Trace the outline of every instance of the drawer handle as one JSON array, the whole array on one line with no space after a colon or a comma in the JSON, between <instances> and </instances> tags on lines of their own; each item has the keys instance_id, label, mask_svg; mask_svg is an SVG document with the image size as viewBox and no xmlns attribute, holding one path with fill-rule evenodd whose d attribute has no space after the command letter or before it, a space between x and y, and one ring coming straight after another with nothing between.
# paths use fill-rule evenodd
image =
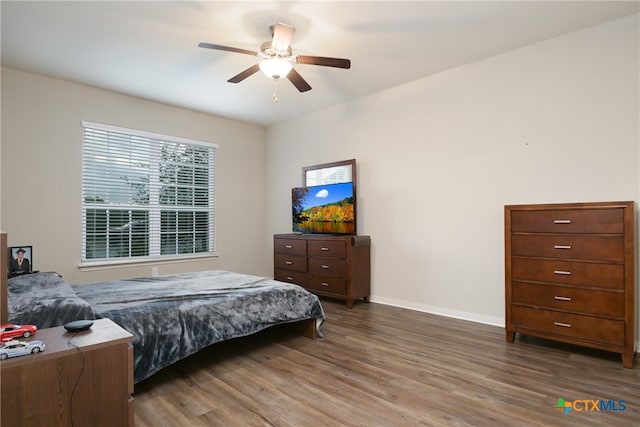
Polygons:
<instances>
[{"instance_id":1,"label":"drawer handle","mask_svg":"<svg viewBox=\"0 0 640 427\"><path fill-rule=\"evenodd\" d=\"M570 249L573 247L570 245L554 245L554 249Z\"/></svg>"},{"instance_id":2,"label":"drawer handle","mask_svg":"<svg viewBox=\"0 0 640 427\"><path fill-rule=\"evenodd\" d=\"M291 265L294 263L291 261L285 261L285 264L287 265Z\"/></svg>"},{"instance_id":3,"label":"drawer handle","mask_svg":"<svg viewBox=\"0 0 640 427\"><path fill-rule=\"evenodd\" d=\"M329 248L325 247L321 247L320 250L323 251L329 251Z\"/></svg>"},{"instance_id":4,"label":"drawer handle","mask_svg":"<svg viewBox=\"0 0 640 427\"><path fill-rule=\"evenodd\" d=\"M570 275L573 274L569 271L555 270L554 270L554 274L559 275Z\"/></svg>"},{"instance_id":5,"label":"drawer handle","mask_svg":"<svg viewBox=\"0 0 640 427\"><path fill-rule=\"evenodd\" d=\"M330 285L327 283L323 282L320 283L321 285L322 286L328 287Z\"/></svg>"},{"instance_id":6,"label":"drawer handle","mask_svg":"<svg viewBox=\"0 0 640 427\"><path fill-rule=\"evenodd\" d=\"M328 269L331 267L328 265L322 265L321 267L324 269Z\"/></svg>"},{"instance_id":7,"label":"drawer handle","mask_svg":"<svg viewBox=\"0 0 640 427\"><path fill-rule=\"evenodd\" d=\"M285 245L285 248L290 249L294 248L293 247L292 245Z\"/></svg>"},{"instance_id":8,"label":"drawer handle","mask_svg":"<svg viewBox=\"0 0 640 427\"><path fill-rule=\"evenodd\" d=\"M291 276L287 276L286 279L289 281L293 281L294 280Z\"/></svg>"},{"instance_id":9,"label":"drawer handle","mask_svg":"<svg viewBox=\"0 0 640 427\"><path fill-rule=\"evenodd\" d=\"M559 322L554 322L554 325L557 326L568 328L571 328L571 324Z\"/></svg>"},{"instance_id":10,"label":"drawer handle","mask_svg":"<svg viewBox=\"0 0 640 427\"><path fill-rule=\"evenodd\" d=\"M555 219L554 222L554 224L571 224L571 220L567 219Z\"/></svg>"},{"instance_id":11,"label":"drawer handle","mask_svg":"<svg viewBox=\"0 0 640 427\"><path fill-rule=\"evenodd\" d=\"M556 300L565 301L570 301L573 299L570 297L558 296L554 296L555 301Z\"/></svg>"}]
</instances>

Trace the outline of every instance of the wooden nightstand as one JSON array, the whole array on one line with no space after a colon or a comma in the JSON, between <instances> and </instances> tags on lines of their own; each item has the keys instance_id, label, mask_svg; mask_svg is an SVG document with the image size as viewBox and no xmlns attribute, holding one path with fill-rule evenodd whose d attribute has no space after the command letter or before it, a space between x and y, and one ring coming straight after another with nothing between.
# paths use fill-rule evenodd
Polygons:
<instances>
[{"instance_id":1,"label":"wooden nightstand","mask_svg":"<svg viewBox=\"0 0 640 427\"><path fill-rule=\"evenodd\" d=\"M108 319L95 320L91 329L77 333L69 333L62 327L39 330L31 339L45 341L45 352L3 360L0 364L1 390L2 395L0 424L4 427L19 426L134 426L133 389L133 358L132 335Z\"/></svg>"}]
</instances>

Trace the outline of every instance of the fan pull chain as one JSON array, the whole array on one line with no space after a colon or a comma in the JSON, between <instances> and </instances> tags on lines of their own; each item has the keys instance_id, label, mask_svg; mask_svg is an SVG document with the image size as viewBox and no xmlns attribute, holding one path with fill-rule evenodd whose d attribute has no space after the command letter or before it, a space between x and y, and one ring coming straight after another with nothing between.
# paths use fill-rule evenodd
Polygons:
<instances>
[{"instance_id":1,"label":"fan pull chain","mask_svg":"<svg viewBox=\"0 0 640 427\"><path fill-rule=\"evenodd\" d=\"M278 103L278 97L277 93L278 83L279 79L274 79L273 90L273 94L272 94L274 102L274 103Z\"/></svg>"}]
</instances>

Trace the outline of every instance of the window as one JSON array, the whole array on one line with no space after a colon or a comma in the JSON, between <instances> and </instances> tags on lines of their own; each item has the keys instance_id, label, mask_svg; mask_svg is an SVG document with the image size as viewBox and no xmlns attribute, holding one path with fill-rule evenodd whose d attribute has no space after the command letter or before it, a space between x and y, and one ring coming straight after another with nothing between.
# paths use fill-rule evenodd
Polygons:
<instances>
[{"instance_id":1,"label":"window","mask_svg":"<svg viewBox=\"0 0 640 427\"><path fill-rule=\"evenodd\" d=\"M218 145L87 122L83 122L83 200L82 209L83 225L82 262L170 257L215 253L215 158Z\"/></svg>"}]
</instances>

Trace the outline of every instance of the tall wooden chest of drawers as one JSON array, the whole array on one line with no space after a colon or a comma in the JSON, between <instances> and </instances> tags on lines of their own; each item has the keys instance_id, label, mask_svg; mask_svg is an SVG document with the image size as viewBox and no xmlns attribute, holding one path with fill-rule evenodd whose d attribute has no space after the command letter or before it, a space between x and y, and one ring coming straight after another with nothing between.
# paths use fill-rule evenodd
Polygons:
<instances>
[{"instance_id":1,"label":"tall wooden chest of drawers","mask_svg":"<svg viewBox=\"0 0 640 427\"><path fill-rule=\"evenodd\" d=\"M318 295L336 298L345 300L349 308L353 307L354 300L361 298L368 302L370 294L370 236L341 236L298 234L276 234L274 238L274 278L280 281L298 284L313 293Z\"/></svg>"},{"instance_id":2,"label":"tall wooden chest of drawers","mask_svg":"<svg viewBox=\"0 0 640 427\"><path fill-rule=\"evenodd\" d=\"M635 282L634 278L635 262L634 244L635 202L583 203L505 206L505 262L506 340L513 343L516 332L619 353L624 367L631 368L633 364L635 332L634 295Z\"/></svg>"}]
</instances>

